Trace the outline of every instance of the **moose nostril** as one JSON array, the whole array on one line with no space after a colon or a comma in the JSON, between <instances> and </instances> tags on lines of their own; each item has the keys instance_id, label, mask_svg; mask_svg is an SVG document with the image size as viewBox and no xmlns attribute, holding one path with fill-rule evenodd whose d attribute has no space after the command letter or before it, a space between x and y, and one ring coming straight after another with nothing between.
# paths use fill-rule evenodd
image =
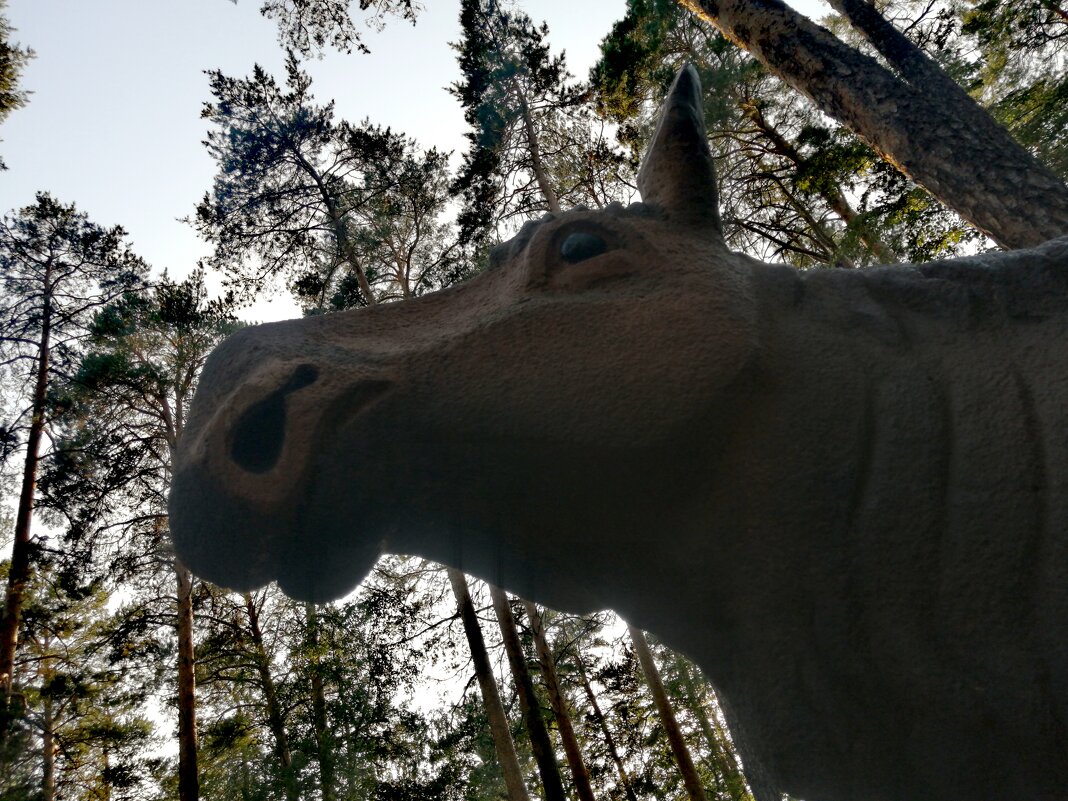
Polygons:
<instances>
[{"instance_id":1,"label":"moose nostril","mask_svg":"<svg viewBox=\"0 0 1068 801\"><path fill-rule=\"evenodd\" d=\"M282 390L288 392L295 391L314 383L318 376L318 368L311 364L305 363L296 367L293 373Z\"/></svg>"},{"instance_id":2,"label":"moose nostril","mask_svg":"<svg viewBox=\"0 0 1068 801\"><path fill-rule=\"evenodd\" d=\"M286 432L286 395L309 385L318 378L318 369L312 364L300 364L284 385L251 406L243 412L233 428L230 455L234 462L247 471L254 473L264 473L273 468L281 454Z\"/></svg>"}]
</instances>

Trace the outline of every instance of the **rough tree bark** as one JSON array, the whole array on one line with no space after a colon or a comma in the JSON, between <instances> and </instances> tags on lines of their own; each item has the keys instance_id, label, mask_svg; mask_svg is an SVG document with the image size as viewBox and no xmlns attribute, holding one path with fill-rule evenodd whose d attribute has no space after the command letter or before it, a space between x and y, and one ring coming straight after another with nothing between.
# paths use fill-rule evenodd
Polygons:
<instances>
[{"instance_id":1,"label":"rough tree bark","mask_svg":"<svg viewBox=\"0 0 1068 801\"><path fill-rule=\"evenodd\" d=\"M811 98L821 110L844 124L917 183L1007 249L1031 246L1068 232L1068 187L1015 141L988 115L976 107L976 113L962 114L958 100L945 101L946 92L928 87L929 67L917 67L914 59L904 59L901 78L778 0L678 0L683 5L718 28L726 37L743 47L794 88ZM919 79L916 85L909 83L909 74Z\"/></svg>"},{"instance_id":2,"label":"rough tree bark","mask_svg":"<svg viewBox=\"0 0 1068 801\"><path fill-rule=\"evenodd\" d=\"M550 703L557 721L559 731L575 787L576 793L581 801L596 801L593 793L588 770L583 759L580 747L571 720L571 715L556 671L554 658L545 636L543 620L535 604L524 599L522 603L528 617L544 683L548 692Z\"/></svg>"},{"instance_id":3,"label":"rough tree bark","mask_svg":"<svg viewBox=\"0 0 1068 801\"><path fill-rule=\"evenodd\" d=\"M495 747L504 777L510 801L531 801L523 779L507 719L490 663L482 633L464 574L450 567L447 571L471 653L476 675L486 710Z\"/></svg>"},{"instance_id":4,"label":"rough tree bark","mask_svg":"<svg viewBox=\"0 0 1068 801\"><path fill-rule=\"evenodd\" d=\"M488 586L518 695L523 716L530 738L532 750L544 788L546 801L566 801L561 777L547 729L545 725L516 626L515 620L506 593L494 585Z\"/></svg>"},{"instance_id":5,"label":"rough tree bark","mask_svg":"<svg viewBox=\"0 0 1068 801\"><path fill-rule=\"evenodd\" d=\"M199 801L199 778L198 774L195 687L195 661L193 635L192 574L176 557L173 563L177 584L178 696L178 731L179 747L178 788L180 801Z\"/></svg>"},{"instance_id":6,"label":"rough tree bark","mask_svg":"<svg viewBox=\"0 0 1068 801\"><path fill-rule=\"evenodd\" d=\"M691 801L707 801L707 797L684 739L645 637L642 631L628 624L628 631L632 641L648 686L668 738L674 758L682 776L685 787Z\"/></svg>"}]
</instances>

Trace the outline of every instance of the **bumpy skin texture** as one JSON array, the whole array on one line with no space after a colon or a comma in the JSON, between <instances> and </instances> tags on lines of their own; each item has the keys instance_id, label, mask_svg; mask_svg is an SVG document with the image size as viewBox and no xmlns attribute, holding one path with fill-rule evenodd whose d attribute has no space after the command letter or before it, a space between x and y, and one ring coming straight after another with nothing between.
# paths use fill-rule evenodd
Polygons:
<instances>
[{"instance_id":1,"label":"bumpy skin texture","mask_svg":"<svg viewBox=\"0 0 1068 801\"><path fill-rule=\"evenodd\" d=\"M595 212L576 210L532 224L494 254L492 269L460 287L401 304L249 328L222 344L205 369L180 450L171 499L172 530L180 557L202 577L245 590L275 579L298 599L326 600L351 590L383 551L418 554L476 574L527 598L567 611L609 607L696 659L720 691L747 766L787 793L814 801L1014 801L1068 797L1068 237L1028 250L914 266L801 273L729 252L720 237L712 166L701 125L696 75L685 69L676 82L640 178L644 204Z\"/></svg>"}]
</instances>

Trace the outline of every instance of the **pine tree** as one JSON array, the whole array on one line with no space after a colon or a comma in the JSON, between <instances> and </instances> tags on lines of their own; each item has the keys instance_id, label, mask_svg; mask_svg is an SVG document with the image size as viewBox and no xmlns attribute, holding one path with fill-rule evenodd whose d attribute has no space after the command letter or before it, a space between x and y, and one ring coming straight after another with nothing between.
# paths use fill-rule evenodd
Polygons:
<instances>
[{"instance_id":1,"label":"pine tree","mask_svg":"<svg viewBox=\"0 0 1068 801\"><path fill-rule=\"evenodd\" d=\"M432 149L422 154L407 137L365 122L357 126L334 119L333 104L315 105L310 80L291 52L287 58L284 88L257 64L250 77L235 79L216 71L208 73L215 102L206 104L202 115L214 125L205 144L219 168L213 188L198 205L193 223L201 235L215 246L210 265L226 272L231 283L247 298L276 276L284 276L294 293L315 312L375 303L380 290L410 297L453 278L462 267L437 220L447 200L443 176L448 157Z\"/></svg>"},{"instance_id":2,"label":"pine tree","mask_svg":"<svg viewBox=\"0 0 1068 801\"><path fill-rule=\"evenodd\" d=\"M460 571L450 568L448 574L471 653L476 677L483 697L483 701L499 763L504 776L510 801L530 801L519 764L507 719L496 682L493 675L480 626L465 576Z\"/></svg>"},{"instance_id":3,"label":"pine tree","mask_svg":"<svg viewBox=\"0 0 1068 801\"><path fill-rule=\"evenodd\" d=\"M904 258L917 261L948 256L975 239L977 233L881 159L852 133L827 121L810 102L785 86L756 60L668 0L630 0L626 14L602 43L602 55L592 74L599 112L619 124L619 135L636 157L645 149L660 101L678 68L692 62L701 74L711 149L716 156L725 235L733 248L767 260L783 260L800 267L827 265L849 267L874 262L892 262Z\"/></svg>"},{"instance_id":4,"label":"pine tree","mask_svg":"<svg viewBox=\"0 0 1068 801\"><path fill-rule=\"evenodd\" d=\"M465 0L461 5L462 40L455 44L463 78L450 89L464 109L469 147L452 189L464 201L459 217L461 241L494 241L523 222L545 212L558 213L564 205L604 205L627 195L628 162L591 123L585 101L587 89L572 81L563 56L551 55L547 25L538 26L522 11L506 9L494 0Z\"/></svg>"},{"instance_id":5,"label":"pine tree","mask_svg":"<svg viewBox=\"0 0 1068 801\"><path fill-rule=\"evenodd\" d=\"M71 373L95 312L126 291L141 285L146 267L130 250L121 227L106 229L91 222L85 214L40 192L35 203L0 221L0 346L5 362L27 389L27 405L16 424L8 427L8 436L25 431L25 454L3 618L0 622L0 693L6 716L12 689L12 675L25 589L32 573L33 551L31 532L42 440L50 418L49 393L57 378ZM0 721L0 738L7 729L7 719Z\"/></svg>"},{"instance_id":6,"label":"pine tree","mask_svg":"<svg viewBox=\"0 0 1068 801\"><path fill-rule=\"evenodd\" d=\"M720 2L688 0L685 5L754 55L796 89L812 98L823 111L848 126L917 182L1004 247L1024 247L1068 232L1068 187L974 105L969 106L963 93L953 93L948 103L942 103L943 92L929 92L928 85L937 70L929 61L883 45L901 38L874 36L877 25L857 26L888 59L893 71L798 14L779 0L758 3L747 0ZM864 4L875 15L874 7Z\"/></svg>"},{"instance_id":7,"label":"pine tree","mask_svg":"<svg viewBox=\"0 0 1068 801\"><path fill-rule=\"evenodd\" d=\"M172 622L177 639L177 702L179 729L179 795L182 801L196 801L200 793L197 763L193 595L195 586L191 573L170 551L166 536L166 501L172 464L199 372L212 348L236 327L229 300L208 300L202 272L196 271L184 282L161 281L152 292L129 293L97 314L92 329L91 347L68 386L67 402L80 420L71 429L56 474L50 478L49 494L79 498L79 512L71 518L70 534L75 541L88 541L93 548L114 554L128 581L153 587L148 605L152 605L162 570L171 573L175 595Z\"/></svg>"}]
</instances>

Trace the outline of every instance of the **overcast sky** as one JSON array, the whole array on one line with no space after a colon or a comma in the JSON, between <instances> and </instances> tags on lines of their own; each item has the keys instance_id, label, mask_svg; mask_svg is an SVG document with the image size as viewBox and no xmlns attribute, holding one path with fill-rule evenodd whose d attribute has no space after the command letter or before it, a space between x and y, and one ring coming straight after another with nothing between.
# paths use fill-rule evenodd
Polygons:
<instances>
[{"instance_id":1,"label":"overcast sky","mask_svg":"<svg viewBox=\"0 0 1068 801\"><path fill-rule=\"evenodd\" d=\"M30 204L36 191L45 189L64 202L74 202L100 225L121 224L128 230L137 252L157 270L183 277L209 249L180 218L189 215L212 181L214 166L201 143L208 128L199 111L210 95L204 70L218 68L228 75L245 76L257 62L281 79L283 58L274 24L259 16L257 0L72 0L9 0L7 12L17 40L38 54L25 71L22 85L33 92L28 106L13 113L0 129L0 151L10 170L0 174L0 213ZM423 146L462 151L464 126L460 105L444 88L460 78L454 53L447 43L459 40L457 0L427 0L415 26L393 19L382 32L368 31L365 38L372 55L330 55L307 64L318 101L335 100L337 117L357 121L366 118L412 136ZM625 0L528 0L521 4L534 20L548 22L553 50L565 49L571 73L583 79L597 56L599 42L625 11ZM263 320L294 315L295 307L286 302L255 307L250 317ZM810 10L814 1L791 3L800 10Z\"/></svg>"}]
</instances>

